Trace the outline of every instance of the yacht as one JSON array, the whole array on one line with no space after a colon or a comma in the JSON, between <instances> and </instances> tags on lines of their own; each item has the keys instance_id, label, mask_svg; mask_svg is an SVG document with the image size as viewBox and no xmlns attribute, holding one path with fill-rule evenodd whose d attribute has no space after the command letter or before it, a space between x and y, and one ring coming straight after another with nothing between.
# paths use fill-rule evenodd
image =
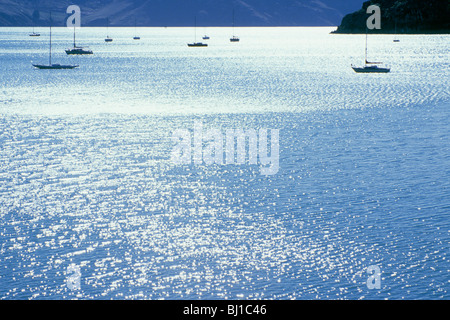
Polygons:
<instances>
[{"instance_id":1,"label":"yacht","mask_svg":"<svg viewBox=\"0 0 450 320\"><path fill-rule=\"evenodd\" d=\"M197 25L196 19L195 17L195 21L194 32L195 34L194 38L194 42L192 43L188 43L188 47L207 47L208 45L208 44L200 42L196 42L196 29L197 29L196 25Z\"/></svg>"},{"instance_id":2,"label":"yacht","mask_svg":"<svg viewBox=\"0 0 450 320\"><path fill-rule=\"evenodd\" d=\"M50 24L50 28L49 53L49 64L47 65L33 64L34 67L38 69L73 69L78 67L78 65L66 65L56 64L52 64L52 28L51 23ZM51 22L51 13L50 15L50 22Z\"/></svg>"},{"instance_id":3,"label":"yacht","mask_svg":"<svg viewBox=\"0 0 450 320\"><path fill-rule=\"evenodd\" d=\"M367 49L368 35L366 31L366 39L365 58L365 63L363 67L358 67L351 65L352 69L357 73L388 73L390 72L390 68L382 67L378 66L382 64L381 62L369 62L367 59Z\"/></svg>"},{"instance_id":4,"label":"yacht","mask_svg":"<svg viewBox=\"0 0 450 320\"><path fill-rule=\"evenodd\" d=\"M233 26L232 24L233 31L233 35L230 39L230 42L238 42L240 41L239 37L238 37L234 35L235 23L235 14L233 9Z\"/></svg>"},{"instance_id":5,"label":"yacht","mask_svg":"<svg viewBox=\"0 0 450 320\"><path fill-rule=\"evenodd\" d=\"M29 36L34 37L39 37L40 35L40 33L38 33L34 32L34 26L33 28L33 32L29 34Z\"/></svg>"},{"instance_id":6,"label":"yacht","mask_svg":"<svg viewBox=\"0 0 450 320\"><path fill-rule=\"evenodd\" d=\"M135 20L135 36L132 38L135 40L139 40L142 39L138 36L137 35L137 29L136 18Z\"/></svg>"},{"instance_id":7,"label":"yacht","mask_svg":"<svg viewBox=\"0 0 450 320\"><path fill-rule=\"evenodd\" d=\"M109 27L109 17L107 20L107 35L105 39L105 42L111 42L114 40L110 37L109 37L108 33Z\"/></svg>"},{"instance_id":8,"label":"yacht","mask_svg":"<svg viewBox=\"0 0 450 320\"><path fill-rule=\"evenodd\" d=\"M89 55L93 54L93 51L87 48L82 47L78 47L76 46L75 31L76 28L74 26L74 33L73 48L65 50L66 54L71 55Z\"/></svg>"}]
</instances>

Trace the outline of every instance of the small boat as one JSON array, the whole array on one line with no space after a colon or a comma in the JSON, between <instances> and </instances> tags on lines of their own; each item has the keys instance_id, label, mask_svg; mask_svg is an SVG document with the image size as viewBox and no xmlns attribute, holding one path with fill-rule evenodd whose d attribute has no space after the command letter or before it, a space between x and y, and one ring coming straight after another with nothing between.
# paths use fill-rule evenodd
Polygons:
<instances>
[{"instance_id":1,"label":"small boat","mask_svg":"<svg viewBox=\"0 0 450 320\"><path fill-rule=\"evenodd\" d=\"M188 47L207 47L208 45L208 44L200 42L196 42L196 27L197 23L196 22L196 17L195 19L195 24L194 28L195 32L194 30L195 35L194 38L194 42L192 43L188 43Z\"/></svg>"},{"instance_id":2,"label":"small boat","mask_svg":"<svg viewBox=\"0 0 450 320\"><path fill-rule=\"evenodd\" d=\"M211 38L207 35L206 31L206 27L204 28L205 30L204 29L205 33L205 35L201 38L204 40L208 40Z\"/></svg>"},{"instance_id":3,"label":"small boat","mask_svg":"<svg viewBox=\"0 0 450 320\"><path fill-rule=\"evenodd\" d=\"M377 66L382 64L382 62L369 62L367 59L367 49L368 35L366 31L366 38L365 57L365 63L363 67L359 67L351 66L353 70L357 73L388 73L390 72L390 68L385 68Z\"/></svg>"},{"instance_id":4,"label":"small boat","mask_svg":"<svg viewBox=\"0 0 450 320\"><path fill-rule=\"evenodd\" d=\"M34 25L33 28L33 32L29 34L29 36L34 37L39 37L40 35L40 33L36 33L34 30Z\"/></svg>"},{"instance_id":5,"label":"small boat","mask_svg":"<svg viewBox=\"0 0 450 320\"><path fill-rule=\"evenodd\" d=\"M240 41L239 37L238 37L234 35L235 21L235 14L233 9L233 22L232 26L233 30L233 35L230 39L230 42L238 42Z\"/></svg>"},{"instance_id":6,"label":"small boat","mask_svg":"<svg viewBox=\"0 0 450 320\"><path fill-rule=\"evenodd\" d=\"M74 29L74 37L73 48L65 50L66 54L71 55L89 55L93 54L93 51L87 48L82 47L78 47L76 46L75 33L75 26Z\"/></svg>"},{"instance_id":7,"label":"small boat","mask_svg":"<svg viewBox=\"0 0 450 320\"><path fill-rule=\"evenodd\" d=\"M49 64L47 65L33 64L34 67L38 69L73 69L79 67L78 65L66 65L56 64L52 64L52 28L50 23L50 31L49 50ZM51 13L50 15L50 22L51 20Z\"/></svg>"},{"instance_id":8,"label":"small boat","mask_svg":"<svg viewBox=\"0 0 450 320\"><path fill-rule=\"evenodd\" d=\"M134 35L133 40L140 40L140 37L136 35L138 33L136 32L137 30L136 18L135 20L135 37Z\"/></svg>"},{"instance_id":9,"label":"small boat","mask_svg":"<svg viewBox=\"0 0 450 320\"><path fill-rule=\"evenodd\" d=\"M395 37L393 41L395 43L401 42L400 41L397 37L397 23L395 23Z\"/></svg>"},{"instance_id":10,"label":"small boat","mask_svg":"<svg viewBox=\"0 0 450 320\"><path fill-rule=\"evenodd\" d=\"M105 38L105 42L112 42L113 40L113 39L109 37L108 33L109 27L109 17L107 20L107 37Z\"/></svg>"}]
</instances>

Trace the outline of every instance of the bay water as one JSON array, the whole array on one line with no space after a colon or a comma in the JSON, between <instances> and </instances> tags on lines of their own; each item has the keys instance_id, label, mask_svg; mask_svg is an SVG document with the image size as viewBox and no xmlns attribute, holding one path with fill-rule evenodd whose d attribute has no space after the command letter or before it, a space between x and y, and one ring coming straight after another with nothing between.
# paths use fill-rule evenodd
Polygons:
<instances>
[{"instance_id":1,"label":"bay water","mask_svg":"<svg viewBox=\"0 0 450 320\"><path fill-rule=\"evenodd\" d=\"M398 44L391 35L370 35L368 41L369 60L386 62L391 68L390 74L355 74L350 66L364 63L365 35L331 35L332 28L235 28L241 42L231 44L232 28L108 28L113 41L105 44L106 28L83 28L77 31L77 45L91 47L93 56L67 56L63 50L73 45L73 31L66 28L52 28L52 63L80 65L75 70L36 70L31 63L48 64L49 40L47 28L36 28L41 37L28 37L29 28L0 28L0 299L446 299L450 298L449 257L450 226L449 55L449 35L400 35ZM170 159L174 147L173 132L182 128L193 134L196 122L209 129L279 130L279 170L275 175L262 176L260 164L176 164ZM368 286L370 265L378 267L381 273L379 289ZM204 33L211 37L206 48L188 48L187 43L201 40ZM77 266L78 288L70 287L71 266ZM132 39L136 32L142 40Z\"/></svg>"}]
</instances>

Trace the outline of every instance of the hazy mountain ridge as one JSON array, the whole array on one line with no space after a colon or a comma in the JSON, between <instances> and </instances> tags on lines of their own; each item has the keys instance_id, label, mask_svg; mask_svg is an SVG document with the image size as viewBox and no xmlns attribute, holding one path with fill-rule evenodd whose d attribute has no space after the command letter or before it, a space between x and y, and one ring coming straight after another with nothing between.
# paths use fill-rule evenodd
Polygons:
<instances>
[{"instance_id":1,"label":"hazy mountain ridge","mask_svg":"<svg viewBox=\"0 0 450 320\"><path fill-rule=\"evenodd\" d=\"M232 11L235 10L235 17L236 25L243 26L337 26L346 13L356 10L361 5L361 0L218 0L79 0L75 1L61 0L24 0L20 1L6 0L0 0L0 26L16 26L49 25L49 12L52 11L53 24L63 26L68 15L64 12L69 5L75 4L80 6L82 13L82 26L105 26L108 17L111 26L134 26L135 20L138 26L190 26L194 24L195 15L199 25L216 26L229 26L232 22Z\"/></svg>"},{"instance_id":2,"label":"hazy mountain ridge","mask_svg":"<svg viewBox=\"0 0 450 320\"><path fill-rule=\"evenodd\" d=\"M381 13L382 23L381 30L374 30L370 32L379 33L405 33L409 34L420 33L450 33L450 0L371 0L363 3L362 9L353 13L347 15L343 18L342 22L335 33L366 33L366 21L369 16L366 12L367 8L371 5L379 5L381 9Z\"/></svg>"}]
</instances>

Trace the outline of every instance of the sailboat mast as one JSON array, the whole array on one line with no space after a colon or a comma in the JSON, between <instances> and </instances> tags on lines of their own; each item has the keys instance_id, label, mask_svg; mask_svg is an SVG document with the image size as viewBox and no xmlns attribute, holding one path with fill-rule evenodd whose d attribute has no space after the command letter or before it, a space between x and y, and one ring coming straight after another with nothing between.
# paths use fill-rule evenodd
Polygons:
<instances>
[{"instance_id":1,"label":"sailboat mast","mask_svg":"<svg viewBox=\"0 0 450 320\"><path fill-rule=\"evenodd\" d=\"M74 49L76 47L75 34L75 25L74 28Z\"/></svg>"},{"instance_id":2,"label":"sailboat mast","mask_svg":"<svg viewBox=\"0 0 450 320\"><path fill-rule=\"evenodd\" d=\"M233 11L233 22L232 23L233 35L234 37L234 33L235 21L235 17L234 8Z\"/></svg>"},{"instance_id":3,"label":"sailboat mast","mask_svg":"<svg viewBox=\"0 0 450 320\"><path fill-rule=\"evenodd\" d=\"M49 50L49 66L53 65L52 64L51 60L52 50L52 17L50 12L50 33Z\"/></svg>"},{"instance_id":4,"label":"sailboat mast","mask_svg":"<svg viewBox=\"0 0 450 320\"><path fill-rule=\"evenodd\" d=\"M367 43L368 45L368 30L366 27L366 37L365 52L365 63L367 64L368 51L367 47L368 49Z\"/></svg>"}]
</instances>

